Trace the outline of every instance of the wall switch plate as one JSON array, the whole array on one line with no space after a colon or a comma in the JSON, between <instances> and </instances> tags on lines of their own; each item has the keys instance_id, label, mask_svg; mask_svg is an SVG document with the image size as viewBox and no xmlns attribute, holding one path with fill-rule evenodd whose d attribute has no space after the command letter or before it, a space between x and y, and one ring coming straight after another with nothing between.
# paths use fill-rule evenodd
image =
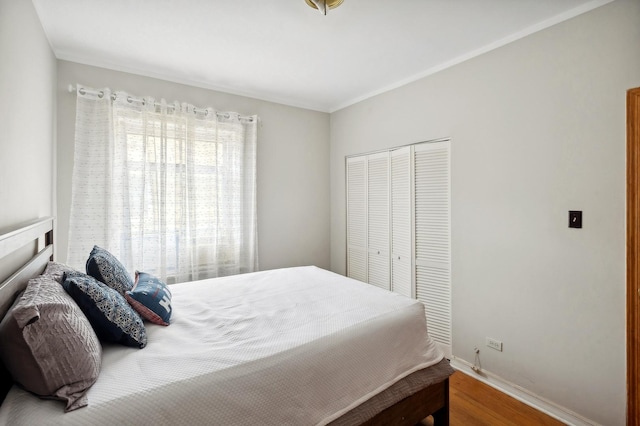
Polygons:
<instances>
[{"instance_id":1,"label":"wall switch plate","mask_svg":"<svg viewBox=\"0 0 640 426\"><path fill-rule=\"evenodd\" d=\"M486 339L486 346L487 346L498 351L502 352L502 342L488 337Z\"/></svg>"},{"instance_id":2,"label":"wall switch plate","mask_svg":"<svg viewBox=\"0 0 640 426\"><path fill-rule=\"evenodd\" d=\"M569 211L569 228L582 228L582 211Z\"/></svg>"}]
</instances>

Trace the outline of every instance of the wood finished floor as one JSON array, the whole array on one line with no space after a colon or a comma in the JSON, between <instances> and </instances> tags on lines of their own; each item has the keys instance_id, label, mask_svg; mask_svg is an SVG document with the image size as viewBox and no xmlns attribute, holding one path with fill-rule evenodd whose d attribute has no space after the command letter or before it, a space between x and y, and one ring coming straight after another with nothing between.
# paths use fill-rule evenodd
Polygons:
<instances>
[{"instance_id":1,"label":"wood finished floor","mask_svg":"<svg viewBox=\"0 0 640 426\"><path fill-rule=\"evenodd\" d=\"M564 424L533 408L469 376L461 372L455 372L450 379L450 426L519 426L540 425L559 426ZM423 421L423 425L433 425L429 417Z\"/></svg>"}]
</instances>

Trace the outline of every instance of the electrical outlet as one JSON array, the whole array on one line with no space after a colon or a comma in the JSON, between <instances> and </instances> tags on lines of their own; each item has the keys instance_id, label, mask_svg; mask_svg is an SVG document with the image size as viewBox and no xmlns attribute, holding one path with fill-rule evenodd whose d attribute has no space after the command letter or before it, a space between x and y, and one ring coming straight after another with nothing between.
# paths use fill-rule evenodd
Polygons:
<instances>
[{"instance_id":1,"label":"electrical outlet","mask_svg":"<svg viewBox=\"0 0 640 426\"><path fill-rule=\"evenodd\" d=\"M498 351L502 352L502 342L488 337L486 339L486 346L487 346Z\"/></svg>"}]
</instances>

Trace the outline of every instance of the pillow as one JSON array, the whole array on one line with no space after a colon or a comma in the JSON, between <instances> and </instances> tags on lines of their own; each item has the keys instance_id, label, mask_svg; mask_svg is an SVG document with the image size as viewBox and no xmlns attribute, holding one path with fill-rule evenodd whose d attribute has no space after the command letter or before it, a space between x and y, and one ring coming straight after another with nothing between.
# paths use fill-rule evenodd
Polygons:
<instances>
[{"instance_id":1,"label":"pillow","mask_svg":"<svg viewBox=\"0 0 640 426\"><path fill-rule=\"evenodd\" d=\"M86 393L97 379L100 371L102 350L99 340L86 317L73 300L51 276L40 276L29 281L26 289L16 300L14 304L0 324L0 356L15 381L27 390L42 397L62 400L66 402L66 412L88 405Z\"/></svg>"},{"instance_id":2,"label":"pillow","mask_svg":"<svg viewBox=\"0 0 640 426\"><path fill-rule=\"evenodd\" d=\"M61 263L57 262L49 261L42 275L51 275L58 283L62 284L64 280L64 272L78 272L77 270L68 265Z\"/></svg>"},{"instance_id":3,"label":"pillow","mask_svg":"<svg viewBox=\"0 0 640 426\"><path fill-rule=\"evenodd\" d=\"M152 275L142 272L135 271L135 283L133 289L125 293L126 299L133 308L144 318L155 324L168 326L172 311L171 304L171 293L167 285Z\"/></svg>"},{"instance_id":4,"label":"pillow","mask_svg":"<svg viewBox=\"0 0 640 426\"><path fill-rule=\"evenodd\" d=\"M104 341L120 343L129 346L144 348L147 342L146 330L140 317L119 293L105 284L88 275L76 272L65 273L64 288L76 302L93 327L98 337Z\"/></svg>"},{"instance_id":5,"label":"pillow","mask_svg":"<svg viewBox=\"0 0 640 426\"><path fill-rule=\"evenodd\" d=\"M94 246L86 263L86 273L115 290L124 296L125 292L133 288L133 281L126 269L119 261L116 257L106 250L97 246Z\"/></svg>"}]
</instances>

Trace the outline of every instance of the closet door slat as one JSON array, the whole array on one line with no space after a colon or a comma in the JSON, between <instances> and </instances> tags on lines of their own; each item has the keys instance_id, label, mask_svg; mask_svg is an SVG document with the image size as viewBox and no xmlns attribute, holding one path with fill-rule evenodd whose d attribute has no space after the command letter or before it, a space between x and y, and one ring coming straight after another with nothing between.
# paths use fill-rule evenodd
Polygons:
<instances>
[{"instance_id":1,"label":"closet door slat","mask_svg":"<svg viewBox=\"0 0 640 426\"><path fill-rule=\"evenodd\" d=\"M369 258L368 282L384 289L390 289L390 278L389 239L390 235L389 224L389 173L390 169L388 152L367 155L367 174L368 230L368 254Z\"/></svg>"},{"instance_id":2,"label":"closet door slat","mask_svg":"<svg viewBox=\"0 0 640 426\"><path fill-rule=\"evenodd\" d=\"M411 147L404 147L391 151L391 258L392 276L391 289L395 292L409 297L413 297L412 290L411 257L412 228L411 207L412 202L411 185Z\"/></svg>"},{"instance_id":3,"label":"closet door slat","mask_svg":"<svg viewBox=\"0 0 640 426\"><path fill-rule=\"evenodd\" d=\"M346 171L347 189L347 276L366 282L368 265L367 254L367 210L366 157L353 157L347 159Z\"/></svg>"},{"instance_id":4,"label":"closet door slat","mask_svg":"<svg viewBox=\"0 0 640 426\"><path fill-rule=\"evenodd\" d=\"M450 146L448 142L423 144L415 147L414 164L415 210L415 265L416 297L424 303L430 335L450 352L452 342L451 329L451 266L450 227Z\"/></svg>"}]
</instances>

